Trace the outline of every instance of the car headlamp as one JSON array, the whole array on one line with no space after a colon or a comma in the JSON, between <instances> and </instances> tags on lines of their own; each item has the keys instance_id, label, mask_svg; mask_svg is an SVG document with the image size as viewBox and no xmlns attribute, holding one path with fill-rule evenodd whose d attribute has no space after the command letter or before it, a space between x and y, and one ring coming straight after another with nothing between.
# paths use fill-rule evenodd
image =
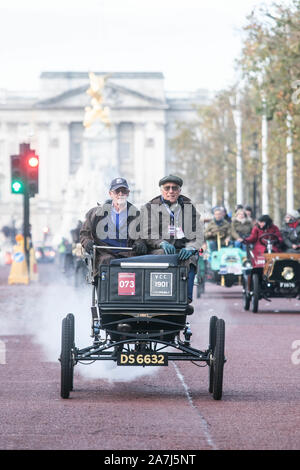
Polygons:
<instances>
[{"instance_id":1,"label":"car headlamp","mask_svg":"<svg viewBox=\"0 0 300 470\"><path fill-rule=\"evenodd\" d=\"M291 267L285 267L282 272L281 274L284 279L288 281L292 280L293 279L295 274L293 268Z\"/></svg>"}]
</instances>

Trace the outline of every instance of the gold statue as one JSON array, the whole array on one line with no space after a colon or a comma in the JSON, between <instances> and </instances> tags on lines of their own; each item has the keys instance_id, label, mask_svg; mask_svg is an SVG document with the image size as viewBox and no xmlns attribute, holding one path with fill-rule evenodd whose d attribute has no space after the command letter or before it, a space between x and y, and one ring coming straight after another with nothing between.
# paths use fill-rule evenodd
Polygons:
<instances>
[{"instance_id":1,"label":"gold statue","mask_svg":"<svg viewBox=\"0 0 300 470\"><path fill-rule=\"evenodd\" d=\"M107 126L111 124L109 116L109 109L107 106L103 107L102 105L103 101L103 92L107 79L110 75L102 76L96 76L93 72L89 73L90 84L90 88L85 92L91 96L91 106L87 106L85 109L85 114L83 124L86 128L91 126L93 122L99 119L102 122Z\"/></svg>"}]
</instances>

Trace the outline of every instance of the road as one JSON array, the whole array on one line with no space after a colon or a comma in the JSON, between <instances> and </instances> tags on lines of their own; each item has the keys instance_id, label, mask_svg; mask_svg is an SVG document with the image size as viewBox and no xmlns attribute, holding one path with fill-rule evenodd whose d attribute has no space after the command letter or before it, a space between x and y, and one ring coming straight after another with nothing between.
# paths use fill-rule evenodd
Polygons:
<instances>
[{"instance_id":1,"label":"road","mask_svg":"<svg viewBox=\"0 0 300 470\"><path fill-rule=\"evenodd\" d=\"M0 267L0 384L0 449L13 449L52 450L56 449L161 450L299 449L300 435L299 419L300 413L300 300L275 299L270 303L261 300L259 314L242 311L241 287L225 288L210 284L201 299L194 299L195 312L190 318L193 335L191 345L201 349L207 349L209 317L215 314L226 322L226 362L224 372L223 400L216 402L208 392L208 367L201 368L191 363L171 363L165 368L122 368L108 363L75 366L74 390L66 401L60 398L60 365L58 361L60 349L61 319L69 312L75 313L76 329L76 346L81 347L90 345L90 293L85 291L75 292L72 284L62 277L55 265L39 265L40 281L29 285L7 286L8 266Z\"/></svg>"}]
</instances>

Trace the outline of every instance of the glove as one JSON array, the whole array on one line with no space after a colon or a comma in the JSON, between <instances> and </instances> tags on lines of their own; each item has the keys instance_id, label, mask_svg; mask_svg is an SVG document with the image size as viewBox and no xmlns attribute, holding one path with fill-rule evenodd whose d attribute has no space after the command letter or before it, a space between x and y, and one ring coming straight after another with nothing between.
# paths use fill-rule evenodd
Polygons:
<instances>
[{"instance_id":1,"label":"glove","mask_svg":"<svg viewBox=\"0 0 300 470\"><path fill-rule=\"evenodd\" d=\"M163 241L160 245L160 246L164 251L165 254L174 254L176 253L176 249L175 246L165 241Z\"/></svg>"},{"instance_id":2,"label":"glove","mask_svg":"<svg viewBox=\"0 0 300 470\"><path fill-rule=\"evenodd\" d=\"M192 255L196 253L196 250L193 248L182 248L179 253L178 258L180 260L185 260L189 259Z\"/></svg>"},{"instance_id":3,"label":"glove","mask_svg":"<svg viewBox=\"0 0 300 470\"><path fill-rule=\"evenodd\" d=\"M85 248L86 252L90 254L94 253L93 252L93 248L94 242L91 240L89 240L86 245Z\"/></svg>"},{"instance_id":4,"label":"glove","mask_svg":"<svg viewBox=\"0 0 300 470\"><path fill-rule=\"evenodd\" d=\"M138 240L133 243L132 247L135 252L137 256L144 255L146 255L148 250L147 251L147 247L146 243L141 240Z\"/></svg>"}]
</instances>

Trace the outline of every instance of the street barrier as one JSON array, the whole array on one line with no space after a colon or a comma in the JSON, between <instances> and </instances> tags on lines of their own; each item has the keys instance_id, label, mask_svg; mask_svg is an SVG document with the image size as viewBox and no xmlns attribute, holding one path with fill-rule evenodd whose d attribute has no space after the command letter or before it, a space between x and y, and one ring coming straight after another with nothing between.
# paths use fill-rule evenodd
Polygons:
<instances>
[{"instance_id":1,"label":"street barrier","mask_svg":"<svg viewBox=\"0 0 300 470\"><path fill-rule=\"evenodd\" d=\"M29 284L29 278L26 260L24 246L24 239L22 235L17 235L16 237L17 245L13 246L12 262L10 272L8 279L8 284Z\"/></svg>"}]
</instances>

